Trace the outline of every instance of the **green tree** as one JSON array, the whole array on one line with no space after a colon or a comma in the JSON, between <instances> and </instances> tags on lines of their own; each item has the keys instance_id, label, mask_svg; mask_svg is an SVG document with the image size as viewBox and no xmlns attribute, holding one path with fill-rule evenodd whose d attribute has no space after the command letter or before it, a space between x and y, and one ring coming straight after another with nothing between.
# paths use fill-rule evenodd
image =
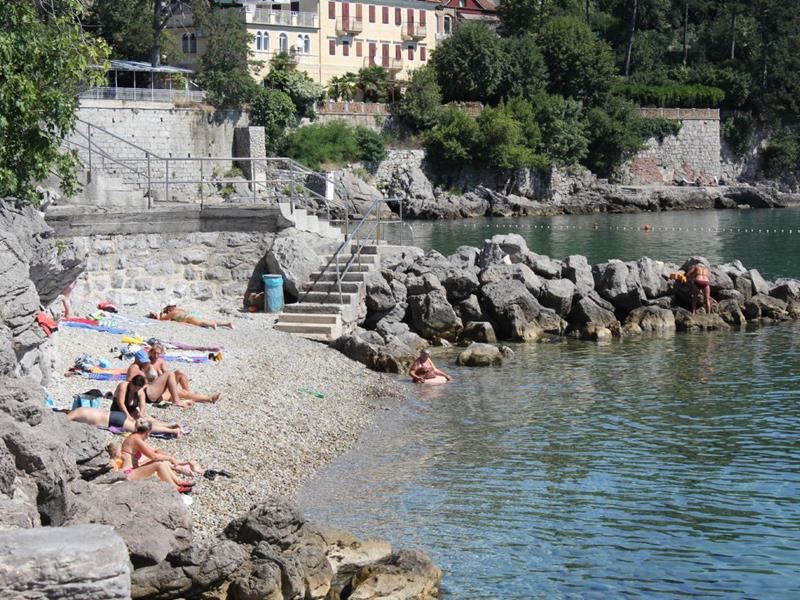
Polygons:
<instances>
[{"instance_id":1,"label":"green tree","mask_svg":"<svg viewBox=\"0 0 800 600\"><path fill-rule=\"evenodd\" d=\"M314 118L316 103L323 99L325 95L324 89L310 78L305 72L297 70L295 64L291 61L286 61L286 53L279 53L270 61L270 71L262 82L265 87L283 92L290 97L296 108L298 118Z\"/></svg>"},{"instance_id":2,"label":"green tree","mask_svg":"<svg viewBox=\"0 0 800 600\"><path fill-rule=\"evenodd\" d=\"M533 101L543 141L542 151L556 165L568 166L582 161L587 155L589 142L586 130L587 125L583 115L583 107L578 101L554 95L541 94Z\"/></svg>"},{"instance_id":3,"label":"green tree","mask_svg":"<svg viewBox=\"0 0 800 600\"><path fill-rule=\"evenodd\" d=\"M0 0L0 197L12 196L36 202L35 183L53 174L60 178L63 191L70 195L78 189L75 174L77 159L75 154L61 151L62 138L74 129L77 104L77 93L89 85L101 85L105 76L104 71L92 67L105 62L109 48L101 41L87 36L83 33L80 22L83 12L83 4L77 0L28 0L24 2L13 0Z\"/></svg>"},{"instance_id":4,"label":"green tree","mask_svg":"<svg viewBox=\"0 0 800 600\"><path fill-rule=\"evenodd\" d=\"M590 106L602 103L614 82L617 73L612 51L606 43L596 38L585 22L572 17L564 17L551 20L543 27L538 39L549 74L549 92L582 101Z\"/></svg>"},{"instance_id":5,"label":"green tree","mask_svg":"<svg viewBox=\"0 0 800 600\"><path fill-rule=\"evenodd\" d=\"M296 108L289 96L281 91L265 88L258 88L254 95L250 109L250 120L253 125L265 127L267 149L274 153L282 142L285 131L296 124Z\"/></svg>"},{"instance_id":6,"label":"green tree","mask_svg":"<svg viewBox=\"0 0 800 600\"><path fill-rule=\"evenodd\" d=\"M426 130L435 124L441 107L442 96L433 67L428 64L412 71L408 87L400 100L396 105L394 113L413 130L418 131Z\"/></svg>"},{"instance_id":7,"label":"green tree","mask_svg":"<svg viewBox=\"0 0 800 600\"><path fill-rule=\"evenodd\" d=\"M635 153L643 147L643 140L636 126L640 118L633 104L616 96L610 96L602 106L591 109L587 114L588 132L588 154L584 164L595 173L604 177L609 177L625 161L633 157Z\"/></svg>"},{"instance_id":8,"label":"green tree","mask_svg":"<svg viewBox=\"0 0 800 600\"><path fill-rule=\"evenodd\" d=\"M247 31L236 10L212 10L202 1L196 1L193 6L195 22L204 33L207 41L207 49L201 60L200 80L208 95L209 101L216 106L227 107L240 107L252 100L257 89L257 85L250 74L250 67L257 67L260 63L250 60L251 53L250 44L252 37Z\"/></svg>"},{"instance_id":9,"label":"green tree","mask_svg":"<svg viewBox=\"0 0 800 600\"><path fill-rule=\"evenodd\" d=\"M503 84L508 62L501 40L497 34L482 24L467 22L459 26L454 34L442 42L432 54L432 61L445 101L469 101L492 102L496 100Z\"/></svg>"},{"instance_id":10,"label":"green tree","mask_svg":"<svg viewBox=\"0 0 800 600\"><path fill-rule=\"evenodd\" d=\"M371 65L360 69L357 75L357 87L360 91L365 102L385 102L389 99L391 83L391 79L388 71L379 65Z\"/></svg>"},{"instance_id":11,"label":"green tree","mask_svg":"<svg viewBox=\"0 0 800 600\"><path fill-rule=\"evenodd\" d=\"M446 166L460 166L473 160L481 143L481 132L475 120L462 111L454 107L446 107L441 113L435 127L427 132L424 137L424 143L428 158L434 162Z\"/></svg>"},{"instance_id":12,"label":"green tree","mask_svg":"<svg viewBox=\"0 0 800 600\"><path fill-rule=\"evenodd\" d=\"M356 73L349 72L339 76L334 76L329 81L327 91L329 98L336 100L350 101L354 100L358 87L358 77Z\"/></svg>"},{"instance_id":13,"label":"green tree","mask_svg":"<svg viewBox=\"0 0 800 600\"><path fill-rule=\"evenodd\" d=\"M483 156L491 164L502 169L510 169L533 165L535 157L534 152L526 145L521 125L505 107L485 108L476 120L477 125L481 133L480 144L483 150Z\"/></svg>"},{"instance_id":14,"label":"green tree","mask_svg":"<svg viewBox=\"0 0 800 600\"><path fill-rule=\"evenodd\" d=\"M544 59L536 41L535 35L530 34L504 39L503 46L506 57L507 68L503 75L503 81L500 86L499 95L504 97L521 96L528 99L532 98L538 93L546 89L548 82L548 74Z\"/></svg>"},{"instance_id":15,"label":"green tree","mask_svg":"<svg viewBox=\"0 0 800 600\"><path fill-rule=\"evenodd\" d=\"M375 163L382 161L386 156L385 144L381 135L372 130L362 126L355 127L354 133L359 149L358 156L359 160Z\"/></svg>"},{"instance_id":16,"label":"green tree","mask_svg":"<svg viewBox=\"0 0 800 600\"><path fill-rule=\"evenodd\" d=\"M382 138L377 134L365 128L353 128L342 122L335 121L327 124L312 124L294 129L287 135L281 151L286 156L292 157L312 169L333 168L356 161L379 161L385 156Z\"/></svg>"}]
</instances>

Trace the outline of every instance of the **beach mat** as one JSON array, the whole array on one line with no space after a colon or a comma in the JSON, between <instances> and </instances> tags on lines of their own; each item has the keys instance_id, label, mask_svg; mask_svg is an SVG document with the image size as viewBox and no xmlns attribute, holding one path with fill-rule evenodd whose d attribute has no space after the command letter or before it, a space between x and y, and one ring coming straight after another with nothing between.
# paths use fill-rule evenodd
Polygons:
<instances>
[{"instance_id":1,"label":"beach mat","mask_svg":"<svg viewBox=\"0 0 800 600\"><path fill-rule=\"evenodd\" d=\"M77 328L93 330L107 333L118 334L126 334L130 333L128 330L100 325L94 325L86 323L66 321L62 323L66 326Z\"/></svg>"}]
</instances>

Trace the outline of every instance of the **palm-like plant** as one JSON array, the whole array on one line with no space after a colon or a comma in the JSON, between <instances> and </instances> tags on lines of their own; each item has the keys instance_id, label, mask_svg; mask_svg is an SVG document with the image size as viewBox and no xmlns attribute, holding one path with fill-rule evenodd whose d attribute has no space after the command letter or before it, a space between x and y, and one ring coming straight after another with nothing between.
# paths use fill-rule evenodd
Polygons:
<instances>
[{"instance_id":1,"label":"palm-like plant","mask_svg":"<svg viewBox=\"0 0 800 600\"><path fill-rule=\"evenodd\" d=\"M358 76L354 73L348 72L341 76L331 78L327 91L329 97L335 100L352 101L355 97L358 87Z\"/></svg>"}]
</instances>

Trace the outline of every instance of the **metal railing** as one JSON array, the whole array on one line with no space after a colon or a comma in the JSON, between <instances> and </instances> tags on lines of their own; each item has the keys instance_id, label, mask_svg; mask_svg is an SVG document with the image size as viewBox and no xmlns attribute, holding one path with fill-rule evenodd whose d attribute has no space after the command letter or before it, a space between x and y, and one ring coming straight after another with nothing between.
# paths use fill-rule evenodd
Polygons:
<instances>
[{"instance_id":1,"label":"metal railing","mask_svg":"<svg viewBox=\"0 0 800 600\"><path fill-rule=\"evenodd\" d=\"M401 36L403 40L417 40L425 38L427 35L427 25L411 22L403 25Z\"/></svg>"},{"instance_id":2,"label":"metal railing","mask_svg":"<svg viewBox=\"0 0 800 600\"><path fill-rule=\"evenodd\" d=\"M206 98L206 92L200 91L173 89L145 88L110 87L94 87L80 92L78 97L82 99L133 101L168 102L204 102Z\"/></svg>"},{"instance_id":3,"label":"metal railing","mask_svg":"<svg viewBox=\"0 0 800 600\"><path fill-rule=\"evenodd\" d=\"M291 11L273 10L265 8L256 8L248 6L243 9L245 13L245 19L247 23L262 25L277 25L316 28L318 27L318 13Z\"/></svg>"},{"instance_id":4,"label":"metal railing","mask_svg":"<svg viewBox=\"0 0 800 600\"><path fill-rule=\"evenodd\" d=\"M360 268L362 264L361 257L364 246L370 244L379 245L383 240L383 233L387 225L399 225L406 228L410 231L412 244L414 239L413 227L403 220L403 198L377 199L373 200L368 209L351 232L345 226L345 238L311 284L307 288L299 301L305 302L308 295L324 275L330 273L337 275L323 298L323 302L330 297L335 285L340 304L344 304L341 283L354 265ZM398 219L384 220L376 213L382 205L398 203ZM343 253L349 253L343 263L342 257Z\"/></svg>"},{"instance_id":5,"label":"metal railing","mask_svg":"<svg viewBox=\"0 0 800 600\"><path fill-rule=\"evenodd\" d=\"M386 56L374 56L370 57L365 57L363 61L363 66L371 66L378 65L390 71L399 71L403 69L403 60L397 58Z\"/></svg>"},{"instance_id":6,"label":"metal railing","mask_svg":"<svg viewBox=\"0 0 800 600\"><path fill-rule=\"evenodd\" d=\"M337 34L341 35L346 34L358 34L363 32L363 21L361 18L347 17L341 17L336 20L336 24L335 26Z\"/></svg>"}]
</instances>

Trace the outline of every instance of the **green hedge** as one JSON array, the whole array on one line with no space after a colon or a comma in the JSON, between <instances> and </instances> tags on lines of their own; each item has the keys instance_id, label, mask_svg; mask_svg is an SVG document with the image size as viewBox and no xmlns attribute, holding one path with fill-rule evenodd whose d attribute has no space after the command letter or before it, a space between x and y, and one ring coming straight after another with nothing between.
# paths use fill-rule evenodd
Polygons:
<instances>
[{"instance_id":1,"label":"green hedge","mask_svg":"<svg viewBox=\"0 0 800 600\"><path fill-rule=\"evenodd\" d=\"M705 108L718 107L725 97L724 91L719 88L697 84L687 85L682 84L662 85L653 85L624 83L616 85L613 91L635 102L641 106L648 106L670 108Z\"/></svg>"},{"instance_id":2,"label":"green hedge","mask_svg":"<svg viewBox=\"0 0 800 600\"><path fill-rule=\"evenodd\" d=\"M661 142L668 136L677 136L682 127L682 121L673 119L644 117L637 120L634 127L638 134L645 140L654 138Z\"/></svg>"},{"instance_id":3,"label":"green hedge","mask_svg":"<svg viewBox=\"0 0 800 600\"><path fill-rule=\"evenodd\" d=\"M336 168L348 163L360 161L376 162L385 157L384 141L380 135L364 127L353 127L338 121L325 124L313 124L290 131L286 136L280 152L314 170L319 170L323 165L327 168Z\"/></svg>"}]
</instances>

